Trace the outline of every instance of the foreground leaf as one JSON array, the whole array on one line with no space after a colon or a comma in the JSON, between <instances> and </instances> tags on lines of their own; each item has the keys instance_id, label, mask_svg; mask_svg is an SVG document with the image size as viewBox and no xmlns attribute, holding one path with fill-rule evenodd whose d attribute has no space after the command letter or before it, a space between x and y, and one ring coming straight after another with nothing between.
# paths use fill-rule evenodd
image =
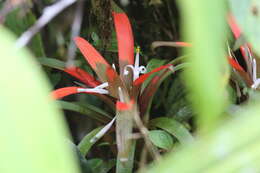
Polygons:
<instances>
[{"instance_id":1,"label":"foreground leaf","mask_svg":"<svg viewBox=\"0 0 260 173\"><path fill-rule=\"evenodd\" d=\"M4 64L0 69L1 74L0 87L0 139L1 143L0 152L0 162L1 160L0 172L7 173L15 173L19 172L24 173L45 173L49 172L70 173L76 173L78 172L73 155L66 140L68 138L67 131L61 116L54 101L49 97L50 87L47 83L47 81L31 56L25 50L18 50L14 45L14 40L7 31L0 27L0 51L1 57L9 57L2 60Z\"/></svg>"},{"instance_id":2,"label":"foreground leaf","mask_svg":"<svg viewBox=\"0 0 260 173\"><path fill-rule=\"evenodd\" d=\"M191 92L191 100L193 104L194 111L198 114L197 123L198 121L198 127L201 131L199 132L207 132L213 129L217 123L226 105L227 101L225 98L226 80L223 83L224 75L228 73L228 69L224 47L226 39L226 22L225 5L224 0L212 1L206 1L200 0L196 1L182 0L178 1L183 19L182 25L184 40L192 44L193 46L185 49L187 54L189 52L188 60L190 65L185 72L186 85L187 85Z\"/></svg>"},{"instance_id":3,"label":"foreground leaf","mask_svg":"<svg viewBox=\"0 0 260 173\"><path fill-rule=\"evenodd\" d=\"M260 44L260 40L259 38L260 32L258 28L260 27L260 18L259 14L260 6L260 1L254 0L229 0L231 9L234 16L238 24L246 38L250 43L251 44L254 51L260 56L260 49L259 51Z\"/></svg>"}]
</instances>

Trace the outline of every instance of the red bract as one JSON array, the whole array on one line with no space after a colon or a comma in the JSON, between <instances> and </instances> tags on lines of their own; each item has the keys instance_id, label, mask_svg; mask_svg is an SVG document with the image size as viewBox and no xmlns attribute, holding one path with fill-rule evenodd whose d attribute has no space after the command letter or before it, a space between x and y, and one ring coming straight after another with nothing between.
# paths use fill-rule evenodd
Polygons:
<instances>
[{"instance_id":1,"label":"red bract","mask_svg":"<svg viewBox=\"0 0 260 173\"><path fill-rule=\"evenodd\" d=\"M118 46L118 53L120 70L121 72L123 71L125 66L128 65L133 65L134 63L134 41L131 26L129 21L128 18L125 13L116 13L114 12L113 14L115 27L117 36Z\"/></svg>"},{"instance_id":2,"label":"red bract","mask_svg":"<svg viewBox=\"0 0 260 173\"><path fill-rule=\"evenodd\" d=\"M233 16L231 15L233 14L229 14L228 17L228 22L233 34L237 40L241 35L241 32Z\"/></svg>"},{"instance_id":3,"label":"red bract","mask_svg":"<svg viewBox=\"0 0 260 173\"><path fill-rule=\"evenodd\" d=\"M81 69L77 67L68 67L70 68L65 68L65 70L64 71L83 82L86 85L92 87L96 87L96 86L101 84L102 83L98 81L92 76L88 73Z\"/></svg>"},{"instance_id":4,"label":"red bract","mask_svg":"<svg viewBox=\"0 0 260 173\"><path fill-rule=\"evenodd\" d=\"M243 68L239 65L239 63L235 61L232 57L228 57L229 63L233 68L239 71L241 71L245 72Z\"/></svg>"},{"instance_id":5,"label":"red bract","mask_svg":"<svg viewBox=\"0 0 260 173\"><path fill-rule=\"evenodd\" d=\"M139 97L141 93L140 87L145 80L152 74L171 67L171 65L166 65L155 69L148 73L144 74L139 77L140 73L145 73L146 71L145 66L139 66L139 49L137 49L136 57L134 59L134 42L133 35L130 23L125 13L121 13L113 12L113 16L114 20L115 28L118 44L118 56L120 71L118 75L116 69L112 68L97 50L87 41L81 37L77 37L74 39L77 46L83 55L86 60L98 76L98 79L96 79L92 76L83 70L77 67L71 67L64 70L66 72L81 81L87 86L92 88L86 88L74 86L75 87L67 87L55 90L52 94L56 99L60 99L64 97L72 94L83 93L99 95L104 95L112 96L105 98L111 100L115 102L117 99L117 104L116 108L123 110L129 108L131 104L136 104ZM129 103L126 103L119 99L119 88L121 89L127 99Z\"/></svg>"},{"instance_id":6,"label":"red bract","mask_svg":"<svg viewBox=\"0 0 260 173\"><path fill-rule=\"evenodd\" d=\"M232 32L235 38L235 39L239 39L241 36L241 31L236 22L234 17L230 14L228 16L228 22ZM246 62L248 59L248 57L246 53L247 50L246 49L247 45L243 45L239 47L241 48L240 49L241 53L243 56Z\"/></svg>"},{"instance_id":7,"label":"red bract","mask_svg":"<svg viewBox=\"0 0 260 173\"><path fill-rule=\"evenodd\" d=\"M131 110L132 109L134 104L134 100L132 100L128 103L124 103L124 102L117 101L116 105L116 109L120 111L124 111Z\"/></svg>"}]
</instances>

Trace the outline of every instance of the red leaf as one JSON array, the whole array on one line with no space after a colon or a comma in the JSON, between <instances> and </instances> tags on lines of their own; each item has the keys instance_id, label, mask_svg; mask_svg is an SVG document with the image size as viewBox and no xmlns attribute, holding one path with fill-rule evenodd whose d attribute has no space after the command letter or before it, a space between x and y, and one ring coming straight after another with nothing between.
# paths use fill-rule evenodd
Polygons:
<instances>
[{"instance_id":1,"label":"red leaf","mask_svg":"<svg viewBox=\"0 0 260 173\"><path fill-rule=\"evenodd\" d=\"M59 99L60 99L66 96L78 93L80 93L76 90L81 87L63 87L65 88L60 88L56 90L55 90L50 94L54 97L52 98Z\"/></svg>"},{"instance_id":2,"label":"red leaf","mask_svg":"<svg viewBox=\"0 0 260 173\"><path fill-rule=\"evenodd\" d=\"M80 68L76 67L68 67L70 68L65 68L64 71L74 77L78 79L84 83L85 84L91 87L96 87L96 86L101 84L101 82L97 81L94 77Z\"/></svg>"},{"instance_id":3,"label":"red leaf","mask_svg":"<svg viewBox=\"0 0 260 173\"><path fill-rule=\"evenodd\" d=\"M119 13L113 12L114 21L117 38L118 44L118 50L119 62L120 68L122 68L126 65L130 64L131 66L134 62L134 42L133 35L131 27L131 25L127 16L125 13Z\"/></svg>"},{"instance_id":4,"label":"red leaf","mask_svg":"<svg viewBox=\"0 0 260 173\"><path fill-rule=\"evenodd\" d=\"M236 62L233 58L229 57L228 60L230 65L235 69L239 71L243 71L244 73L244 69L239 65L240 64Z\"/></svg>"},{"instance_id":5,"label":"red leaf","mask_svg":"<svg viewBox=\"0 0 260 173\"><path fill-rule=\"evenodd\" d=\"M236 39L240 37L241 33L240 29L237 24L234 18L230 13L228 16L228 22L232 31L232 32L234 35Z\"/></svg>"},{"instance_id":6,"label":"red leaf","mask_svg":"<svg viewBox=\"0 0 260 173\"><path fill-rule=\"evenodd\" d=\"M112 82L116 80L116 78L120 78L119 77L116 72L113 68L108 68L106 74L107 72L107 77L109 82Z\"/></svg>"},{"instance_id":7,"label":"red leaf","mask_svg":"<svg viewBox=\"0 0 260 173\"><path fill-rule=\"evenodd\" d=\"M76 44L87 61L91 66L94 69L98 68L97 67L96 65L99 63L104 64L108 66L110 65L106 62L106 61L99 53L89 42L84 39L80 37L77 37L74 39Z\"/></svg>"},{"instance_id":8,"label":"red leaf","mask_svg":"<svg viewBox=\"0 0 260 173\"><path fill-rule=\"evenodd\" d=\"M83 87L63 87L65 88L60 88L53 91L52 91L51 95L56 99L60 99L66 96L79 93L85 93L95 95L100 95L100 94L93 92L79 91L77 90Z\"/></svg>"},{"instance_id":9,"label":"red leaf","mask_svg":"<svg viewBox=\"0 0 260 173\"><path fill-rule=\"evenodd\" d=\"M235 20L234 16L231 14L229 14L228 17L228 22L232 32L235 38L238 39L241 35L241 31ZM241 45L240 50L242 54L242 55L247 62L248 59L245 48L246 47L242 46Z\"/></svg>"},{"instance_id":10,"label":"red leaf","mask_svg":"<svg viewBox=\"0 0 260 173\"><path fill-rule=\"evenodd\" d=\"M137 86L143 83L148 77L154 73L159 71L170 67L171 66L173 65L169 64L167 65L166 65L156 68L150 72L143 75L142 75L134 81L134 86Z\"/></svg>"},{"instance_id":11,"label":"red leaf","mask_svg":"<svg viewBox=\"0 0 260 173\"><path fill-rule=\"evenodd\" d=\"M106 69L110 67L110 66L107 62L99 53L89 42L84 39L80 37L77 37L74 39L77 46L80 50L81 52L84 56L86 60L95 71L99 77L102 81L102 82L106 82L106 75L105 73ZM103 65L104 67L104 69L103 70Z\"/></svg>"},{"instance_id":12,"label":"red leaf","mask_svg":"<svg viewBox=\"0 0 260 173\"><path fill-rule=\"evenodd\" d=\"M191 47L192 45L190 43L184 42L174 42L177 46L182 47Z\"/></svg>"},{"instance_id":13,"label":"red leaf","mask_svg":"<svg viewBox=\"0 0 260 173\"><path fill-rule=\"evenodd\" d=\"M160 80L163 76L164 75L166 74L164 72L163 74L159 76L155 76L151 81L149 84L144 90L142 94L139 99L140 100L139 104L140 102L140 114L141 116L144 115L147 110L148 106L152 101L154 95L160 85Z\"/></svg>"}]
</instances>

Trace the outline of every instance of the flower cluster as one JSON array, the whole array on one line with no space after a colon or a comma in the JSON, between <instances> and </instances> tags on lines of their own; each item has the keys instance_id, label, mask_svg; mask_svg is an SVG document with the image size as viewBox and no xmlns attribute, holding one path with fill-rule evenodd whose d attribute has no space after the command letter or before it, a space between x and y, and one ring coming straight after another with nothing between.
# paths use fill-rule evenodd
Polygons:
<instances>
[{"instance_id":1,"label":"flower cluster","mask_svg":"<svg viewBox=\"0 0 260 173\"><path fill-rule=\"evenodd\" d=\"M164 69L171 68L171 65L165 65L155 69L148 73L146 73L146 68L139 65L140 51L137 47L135 59L134 61L134 41L131 26L128 18L125 13L121 13L113 12L113 15L118 45L119 69L119 75L114 64L111 66L99 53L89 42L80 37L75 37L75 42L77 46L80 50L89 64L96 73L99 79L96 79L88 73L81 69L77 67L70 67L65 69L65 73L66 72L79 80L89 87L83 88L85 87L75 86L62 88L55 90L52 94L56 99L60 99L66 96L73 94L82 93L93 94L98 96L102 99L106 101L113 102L117 102L117 109L124 109L129 106L126 106L126 102L132 103L134 102L136 103L140 95L141 87L142 83L150 76L154 73L160 71ZM120 97L120 93L123 93L123 97ZM105 96L99 96L101 95L107 95ZM124 101L125 103L121 103Z\"/></svg>"}]
</instances>

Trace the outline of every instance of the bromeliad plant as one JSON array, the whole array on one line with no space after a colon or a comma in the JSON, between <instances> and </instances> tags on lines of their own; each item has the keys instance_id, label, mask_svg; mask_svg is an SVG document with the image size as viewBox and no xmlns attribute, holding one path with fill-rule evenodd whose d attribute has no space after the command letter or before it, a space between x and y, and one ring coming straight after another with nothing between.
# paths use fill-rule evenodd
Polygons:
<instances>
[{"instance_id":1,"label":"bromeliad plant","mask_svg":"<svg viewBox=\"0 0 260 173\"><path fill-rule=\"evenodd\" d=\"M130 156L129 154L132 143L132 131L135 123L140 129L141 134L147 139L147 133L141 119L148 110L153 95L164 77L173 69L171 64L164 65L146 73L146 68L139 65L140 51L137 47L135 59L134 58L134 41L131 26L128 18L125 13L113 12L114 22L118 46L119 68L118 72L116 65L109 65L107 62L89 42L80 37L75 37L75 42L88 63L96 73L99 79L97 79L78 67L69 67L64 69L64 71L81 81L87 87L78 86L74 86L57 89L52 94L56 99L60 99L68 95L82 93L95 95L99 97L113 108L116 110L116 116L105 128L102 132L103 134L111 127L114 120L116 117L116 135L118 150L118 157L121 162L128 162ZM142 84L149 78L149 83L146 82L145 88L142 88ZM151 75L153 74L160 71L160 76L156 75ZM150 143L146 139L146 144L151 147Z\"/></svg>"},{"instance_id":2,"label":"bromeliad plant","mask_svg":"<svg viewBox=\"0 0 260 173\"><path fill-rule=\"evenodd\" d=\"M238 73L243 80L247 87L254 89L258 89L260 84L260 79L258 78L257 77L257 65L256 58L254 57L249 44L247 43L243 43L243 41L241 45L238 46L243 57L243 61L244 61L246 65L246 69L245 69L239 64L237 59L230 49L229 48L230 63L235 71ZM229 15L228 21L233 34L236 41L237 43L242 37L242 33L235 20L233 16L231 15Z\"/></svg>"},{"instance_id":3,"label":"bromeliad plant","mask_svg":"<svg viewBox=\"0 0 260 173\"><path fill-rule=\"evenodd\" d=\"M243 95L243 91L240 91L244 89L244 88L249 89L258 90L260 87L260 78L257 77L258 72L257 69L257 59L254 55L252 50L250 44L246 42L245 41L243 34L237 24L232 14L229 14L227 18L228 23L235 40L235 43L232 50L228 44L227 48L228 54L227 58L230 65L232 69L231 80L232 85L239 94L237 95ZM182 47L188 47L192 46L191 44L184 42L154 42L151 47L155 48L161 46ZM244 59L239 59L239 57L236 57L234 51L238 51L236 50L239 49L239 52L243 58ZM240 66L240 62L244 62L245 66Z\"/></svg>"},{"instance_id":4,"label":"bromeliad plant","mask_svg":"<svg viewBox=\"0 0 260 173\"><path fill-rule=\"evenodd\" d=\"M246 42L246 41L242 32L238 26L236 21L231 12L228 16L228 23L229 25L235 41L235 43L232 50L228 44L228 57L229 63L232 67L231 75L230 79L230 83L236 93L237 99L236 97L236 101L238 104L248 100L251 92L248 91L259 90L260 84L260 79L256 77L258 73L257 70L257 62L259 63L257 59L252 50L250 43ZM241 56L241 58L234 53L235 51L239 53ZM243 62L245 63L240 63Z\"/></svg>"}]
</instances>

